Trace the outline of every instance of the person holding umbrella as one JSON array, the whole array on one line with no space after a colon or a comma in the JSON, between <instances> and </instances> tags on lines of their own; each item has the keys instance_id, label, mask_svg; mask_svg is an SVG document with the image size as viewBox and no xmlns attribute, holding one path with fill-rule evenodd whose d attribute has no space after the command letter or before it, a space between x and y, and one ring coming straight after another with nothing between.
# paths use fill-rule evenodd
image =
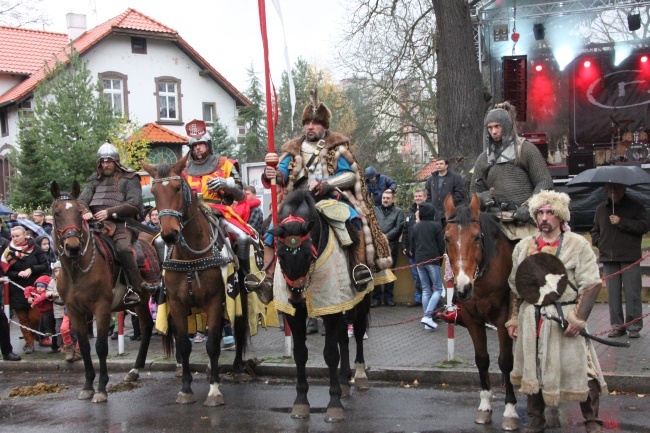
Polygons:
<instances>
[{"instance_id":1,"label":"person holding umbrella","mask_svg":"<svg viewBox=\"0 0 650 433\"><path fill-rule=\"evenodd\" d=\"M636 262L641 258L641 243L643 236L648 230L648 224L646 211L643 205L626 194L626 185L617 183L606 183L605 188L608 199L597 207L594 219L594 226L591 231L592 244L598 248L605 275L611 275L616 273ZM629 338L639 338L643 326L641 293L642 283L640 264L636 263L632 268L622 273L614 275L606 280L608 290L610 321L613 331L609 333L608 337L613 338L620 337L629 332ZM625 317L623 316L622 299L623 290L625 294ZM622 326L636 319L638 320L625 326Z\"/></svg>"}]
</instances>

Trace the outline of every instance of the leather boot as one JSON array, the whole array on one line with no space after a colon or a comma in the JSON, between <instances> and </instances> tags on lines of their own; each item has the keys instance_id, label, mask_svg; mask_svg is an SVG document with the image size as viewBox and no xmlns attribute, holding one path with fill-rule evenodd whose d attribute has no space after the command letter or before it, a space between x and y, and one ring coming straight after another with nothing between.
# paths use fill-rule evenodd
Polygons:
<instances>
[{"instance_id":1,"label":"leather boot","mask_svg":"<svg viewBox=\"0 0 650 433\"><path fill-rule=\"evenodd\" d=\"M374 277L366 262L365 245L365 240L364 231L358 231L359 243L351 246L349 249L349 258L352 280L352 281L357 292L363 292Z\"/></svg>"},{"instance_id":2,"label":"leather boot","mask_svg":"<svg viewBox=\"0 0 650 433\"><path fill-rule=\"evenodd\" d=\"M540 390L537 394L529 395L527 401L527 414L530 421L523 432L527 433L540 433L545 431L546 423L544 414L545 404L541 391Z\"/></svg>"},{"instance_id":3,"label":"leather boot","mask_svg":"<svg viewBox=\"0 0 650 433\"><path fill-rule=\"evenodd\" d=\"M71 363L73 362L73 359L75 350L73 345L65 345L64 347L65 357L65 361Z\"/></svg>"},{"instance_id":4,"label":"leather boot","mask_svg":"<svg viewBox=\"0 0 650 433\"><path fill-rule=\"evenodd\" d=\"M603 422L598 418L599 405L600 387L598 381L594 379L588 381L589 392L587 400L580 403L581 411L585 420L585 428L588 433L598 433L602 431L602 426Z\"/></svg>"},{"instance_id":5,"label":"leather boot","mask_svg":"<svg viewBox=\"0 0 650 433\"><path fill-rule=\"evenodd\" d=\"M252 274L248 273L245 278L244 283L248 291L252 291L256 293L259 299L264 305L268 305L273 299L273 280L276 263L275 260L275 250L267 245L264 245L264 252L265 274L264 278L260 282L260 277L261 273Z\"/></svg>"},{"instance_id":6,"label":"leather boot","mask_svg":"<svg viewBox=\"0 0 650 433\"><path fill-rule=\"evenodd\" d=\"M141 284L142 282L140 272L133 256L130 251L129 251L120 257L122 264L122 266L128 280L127 287L131 287L124 296L123 300L124 304L128 306L138 304L141 300L139 293L142 293Z\"/></svg>"},{"instance_id":7,"label":"leather boot","mask_svg":"<svg viewBox=\"0 0 650 433\"><path fill-rule=\"evenodd\" d=\"M72 361L69 362L75 362L81 360L82 360L82 356L80 352L80 349L75 347L73 353Z\"/></svg>"}]
</instances>

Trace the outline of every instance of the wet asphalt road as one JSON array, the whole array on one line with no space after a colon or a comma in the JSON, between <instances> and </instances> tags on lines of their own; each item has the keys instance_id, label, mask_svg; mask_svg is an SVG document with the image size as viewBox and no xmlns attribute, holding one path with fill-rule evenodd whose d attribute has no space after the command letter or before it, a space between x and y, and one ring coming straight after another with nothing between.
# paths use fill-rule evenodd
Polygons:
<instances>
[{"instance_id":1,"label":"wet asphalt road","mask_svg":"<svg viewBox=\"0 0 650 433\"><path fill-rule=\"evenodd\" d=\"M0 432L66 432L226 432L356 432L499 432L503 409L503 393L497 389L494 404L494 424L487 426L474 425L473 420L478 401L478 391L448 387L407 387L394 383L373 383L373 388L364 393L353 391L352 396L344 400L346 420L335 425L324 422L324 414L328 399L328 390L323 381L312 382L309 393L311 416L308 420L292 420L288 414L295 395L293 382L261 377L248 384L234 384L224 377L220 388L226 400L226 406L208 408L201 405L208 391L208 384L204 374L194 375L193 389L199 402L188 405L175 404L176 394L180 388L180 379L175 378L172 372L153 372L142 375L137 389L110 393L108 403L100 404L76 400L84 378L79 374L0 372ZM610 395L601 400L601 416L605 422L605 431L628 432L647 432L650 396L628 395ZM28 397L8 397L10 390L17 386L34 385L38 382L56 383L70 387L60 393ZM546 431L553 432L583 432L578 403L565 403L560 410L561 423L566 427ZM518 393L518 411L525 424L525 398ZM111 376L109 387L120 383L122 375L116 373Z\"/></svg>"}]
</instances>

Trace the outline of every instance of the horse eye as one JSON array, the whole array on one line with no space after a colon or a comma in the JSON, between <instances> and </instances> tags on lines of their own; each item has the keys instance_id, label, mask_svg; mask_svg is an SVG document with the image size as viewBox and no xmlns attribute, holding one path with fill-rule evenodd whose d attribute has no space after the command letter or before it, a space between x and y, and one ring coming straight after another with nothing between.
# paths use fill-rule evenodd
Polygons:
<instances>
[{"instance_id":1,"label":"horse eye","mask_svg":"<svg viewBox=\"0 0 650 433\"><path fill-rule=\"evenodd\" d=\"M445 243L449 243L450 241L450 237L447 235L445 235L444 238Z\"/></svg>"},{"instance_id":2,"label":"horse eye","mask_svg":"<svg viewBox=\"0 0 650 433\"><path fill-rule=\"evenodd\" d=\"M475 242L480 242L481 240L481 235L480 233L476 235L475 238Z\"/></svg>"}]
</instances>

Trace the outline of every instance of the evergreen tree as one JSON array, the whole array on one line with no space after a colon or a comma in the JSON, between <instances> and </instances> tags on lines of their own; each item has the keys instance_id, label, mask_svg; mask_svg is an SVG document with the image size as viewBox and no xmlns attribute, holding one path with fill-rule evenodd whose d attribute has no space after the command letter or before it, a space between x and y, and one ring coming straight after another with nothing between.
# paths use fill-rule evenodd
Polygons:
<instances>
[{"instance_id":1,"label":"evergreen tree","mask_svg":"<svg viewBox=\"0 0 650 433\"><path fill-rule=\"evenodd\" d=\"M96 152L99 146L106 141L119 122L118 118L114 117L108 104L101 96L101 89L77 51L73 48L65 62L57 60L54 69L47 71L48 79L37 88L34 97L34 117L20 122L18 143L21 149L20 153L12 155L19 172L10 186L10 203L16 206L49 206L51 199L47 185L52 180L56 180L63 185L70 185L75 178L83 184L88 176L93 173L96 167Z\"/></svg>"},{"instance_id":2,"label":"evergreen tree","mask_svg":"<svg viewBox=\"0 0 650 433\"><path fill-rule=\"evenodd\" d=\"M239 109L239 120L245 123L247 131L246 135L241 144L239 155L240 163L248 163L264 161L264 158L268 150L268 139L266 121L266 112L265 97L261 83L255 72L253 64L246 70L249 78L249 85L245 93L246 97L251 101L250 105Z\"/></svg>"},{"instance_id":3,"label":"evergreen tree","mask_svg":"<svg viewBox=\"0 0 650 433\"><path fill-rule=\"evenodd\" d=\"M233 158L237 158L237 140L231 136L226 126L222 123L218 117L217 117L210 132L210 135L212 143L212 150L215 155L224 155Z\"/></svg>"}]
</instances>

